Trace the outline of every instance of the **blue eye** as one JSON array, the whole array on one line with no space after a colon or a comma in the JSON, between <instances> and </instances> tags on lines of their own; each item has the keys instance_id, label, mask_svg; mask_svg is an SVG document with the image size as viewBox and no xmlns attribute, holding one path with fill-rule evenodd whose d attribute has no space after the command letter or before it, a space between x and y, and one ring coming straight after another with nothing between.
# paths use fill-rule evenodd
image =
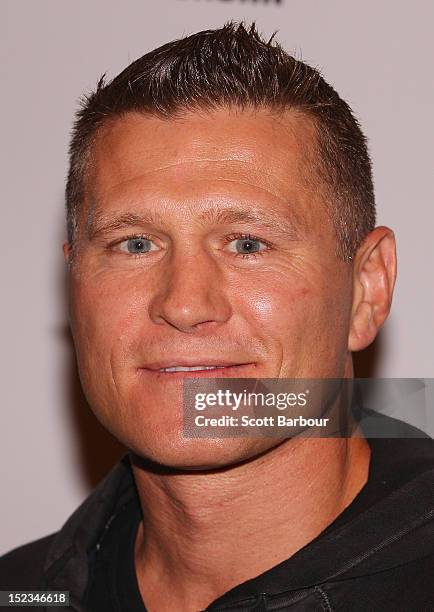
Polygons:
<instances>
[{"instance_id":1,"label":"blue eye","mask_svg":"<svg viewBox=\"0 0 434 612\"><path fill-rule=\"evenodd\" d=\"M155 246L151 240L141 237L134 237L128 239L121 242L120 245L121 250L126 251L132 254L138 254L147 253L152 250L154 250Z\"/></svg>"},{"instance_id":2,"label":"blue eye","mask_svg":"<svg viewBox=\"0 0 434 612\"><path fill-rule=\"evenodd\" d=\"M235 246L237 253L242 254L247 254L259 252L261 249L261 241L254 239L246 238L241 239L237 239L235 242Z\"/></svg>"},{"instance_id":3,"label":"blue eye","mask_svg":"<svg viewBox=\"0 0 434 612\"><path fill-rule=\"evenodd\" d=\"M264 254L269 249L270 245L265 241L249 234L240 234L229 236L226 240L229 246L229 250L233 252L237 256L247 257L251 255L255 256Z\"/></svg>"}]
</instances>

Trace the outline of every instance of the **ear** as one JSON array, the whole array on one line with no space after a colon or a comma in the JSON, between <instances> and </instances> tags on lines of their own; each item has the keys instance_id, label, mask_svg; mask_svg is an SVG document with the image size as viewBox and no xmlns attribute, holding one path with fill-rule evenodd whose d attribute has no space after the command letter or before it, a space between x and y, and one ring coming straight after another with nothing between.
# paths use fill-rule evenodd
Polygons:
<instances>
[{"instance_id":1,"label":"ear","mask_svg":"<svg viewBox=\"0 0 434 612\"><path fill-rule=\"evenodd\" d=\"M390 311L396 276L397 263L395 238L392 230L386 227L377 227L366 237L355 256L353 272L353 299L348 344L349 351L358 351L364 349L372 343Z\"/></svg>"},{"instance_id":2,"label":"ear","mask_svg":"<svg viewBox=\"0 0 434 612\"><path fill-rule=\"evenodd\" d=\"M72 246L69 242L65 242L62 247L63 251L64 259L66 264L70 264L71 263L72 251Z\"/></svg>"}]
</instances>

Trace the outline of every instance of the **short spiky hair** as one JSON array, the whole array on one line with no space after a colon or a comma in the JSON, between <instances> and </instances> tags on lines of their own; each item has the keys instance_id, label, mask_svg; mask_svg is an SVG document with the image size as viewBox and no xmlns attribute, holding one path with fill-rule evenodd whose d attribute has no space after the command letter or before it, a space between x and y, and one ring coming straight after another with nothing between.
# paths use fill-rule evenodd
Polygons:
<instances>
[{"instance_id":1,"label":"short spiky hair","mask_svg":"<svg viewBox=\"0 0 434 612\"><path fill-rule=\"evenodd\" d=\"M287 54L272 38L268 42L259 35L254 24L247 28L241 23L230 22L220 29L203 31L166 44L146 54L132 63L110 82L106 83L104 77L100 79L96 91L85 98L74 125L70 149L70 163L66 191L68 241L74 245L79 209L84 197L84 181L92 143L99 129L108 119L120 117L129 112L138 112L170 119L192 110L231 107L276 110L295 109L311 119L315 129L316 145L314 169L315 179L323 189L328 210L336 231L338 256L347 261L351 259L363 239L375 227L375 204L370 160L364 136L350 108L326 82L317 70Z\"/></svg>"}]
</instances>

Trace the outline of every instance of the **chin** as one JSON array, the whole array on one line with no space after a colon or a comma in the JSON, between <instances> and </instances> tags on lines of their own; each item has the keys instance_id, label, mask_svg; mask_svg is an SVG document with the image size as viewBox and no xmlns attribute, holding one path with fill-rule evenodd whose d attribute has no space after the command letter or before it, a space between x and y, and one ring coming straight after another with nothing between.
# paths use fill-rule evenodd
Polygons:
<instances>
[{"instance_id":1,"label":"chin","mask_svg":"<svg viewBox=\"0 0 434 612\"><path fill-rule=\"evenodd\" d=\"M167 438L164 442L160 440L151 445L149 440L129 446L135 457L138 464L144 469L152 471L169 470L195 472L227 469L255 458L278 444L279 440L275 439L233 438L219 438L212 439L208 438L194 439L182 438L168 443Z\"/></svg>"}]
</instances>

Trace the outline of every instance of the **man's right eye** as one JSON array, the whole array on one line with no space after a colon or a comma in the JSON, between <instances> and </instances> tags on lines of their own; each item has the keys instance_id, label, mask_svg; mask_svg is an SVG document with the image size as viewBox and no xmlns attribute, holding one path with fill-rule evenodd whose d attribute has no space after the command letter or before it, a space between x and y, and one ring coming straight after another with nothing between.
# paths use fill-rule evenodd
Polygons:
<instances>
[{"instance_id":1,"label":"man's right eye","mask_svg":"<svg viewBox=\"0 0 434 612\"><path fill-rule=\"evenodd\" d=\"M138 255L152 251L158 248L152 241L147 238L143 237L131 237L119 243L119 247L121 251L129 253Z\"/></svg>"}]
</instances>

